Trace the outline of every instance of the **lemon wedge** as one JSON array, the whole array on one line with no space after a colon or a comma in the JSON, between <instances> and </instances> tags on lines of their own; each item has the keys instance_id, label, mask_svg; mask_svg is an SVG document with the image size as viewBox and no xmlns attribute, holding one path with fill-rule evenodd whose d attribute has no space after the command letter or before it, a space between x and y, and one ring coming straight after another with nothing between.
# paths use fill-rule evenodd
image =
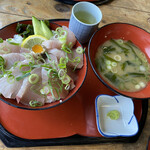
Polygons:
<instances>
[{"instance_id":1,"label":"lemon wedge","mask_svg":"<svg viewBox=\"0 0 150 150\"><path fill-rule=\"evenodd\" d=\"M31 50L36 53L41 53L45 51L41 44L43 43L41 42L47 41L45 40L49 40L48 39L40 35L32 35L28 37L22 42L21 47L30 49Z\"/></svg>"}]
</instances>

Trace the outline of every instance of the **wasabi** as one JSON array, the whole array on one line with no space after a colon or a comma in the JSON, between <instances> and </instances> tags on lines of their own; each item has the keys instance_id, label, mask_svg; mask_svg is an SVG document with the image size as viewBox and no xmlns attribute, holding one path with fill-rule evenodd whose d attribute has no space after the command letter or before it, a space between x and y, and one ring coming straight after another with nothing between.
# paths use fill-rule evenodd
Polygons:
<instances>
[{"instance_id":1,"label":"wasabi","mask_svg":"<svg viewBox=\"0 0 150 150\"><path fill-rule=\"evenodd\" d=\"M113 111L109 111L107 114L107 115L111 120L115 120L119 119L120 115L120 112L116 110L111 110Z\"/></svg>"}]
</instances>

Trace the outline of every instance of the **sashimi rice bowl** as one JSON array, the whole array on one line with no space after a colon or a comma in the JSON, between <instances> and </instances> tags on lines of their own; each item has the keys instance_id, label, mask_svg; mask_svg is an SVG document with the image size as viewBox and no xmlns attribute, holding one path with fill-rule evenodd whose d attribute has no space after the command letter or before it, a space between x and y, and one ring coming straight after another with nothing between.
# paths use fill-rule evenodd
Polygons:
<instances>
[{"instance_id":1,"label":"sashimi rice bowl","mask_svg":"<svg viewBox=\"0 0 150 150\"><path fill-rule=\"evenodd\" d=\"M39 20L35 17L32 17L32 20L24 21L17 22L9 25L0 30L0 92L1 100L7 103L21 108L34 109L41 109L50 108L58 105L64 102L72 97L79 89L81 87L86 76L87 68L86 55L85 57L84 49L77 40L73 32L69 30L67 26L60 26L55 23L44 20Z\"/></svg>"}]
</instances>

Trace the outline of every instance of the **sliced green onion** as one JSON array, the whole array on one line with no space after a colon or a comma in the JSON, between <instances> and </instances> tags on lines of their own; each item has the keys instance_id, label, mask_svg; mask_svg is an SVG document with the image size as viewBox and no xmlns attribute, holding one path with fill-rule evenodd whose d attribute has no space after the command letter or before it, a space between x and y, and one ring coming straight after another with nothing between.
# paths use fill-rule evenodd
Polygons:
<instances>
[{"instance_id":1,"label":"sliced green onion","mask_svg":"<svg viewBox=\"0 0 150 150\"><path fill-rule=\"evenodd\" d=\"M76 57L73 59L73 63L74 62L80 63L81 59L80 57Z\"/></svg>"},{"instance_id":2,"label":"sliced green onion","mask_svg":"<svg viewBox=\"0 0 150 150\"><path fill-rule=\"evenodd\" d=\"M114 68L111 68L111 72L113 73L117 73L118 71L116 67L112 67Z\"/></svg>"},{"instance_id":3,"label":"sliced green onion","mask_svg":"<svg viewBox=\"0 0 150 150\"><path fill-rule=\"evenodd\" d=\"M60 63L66 64L68 62L67 58L61 57L59 61L60 61Z\"/></svg>"},{"instance_id":4,"label":"sliced green onion","mask_svg":"<svg viewBox=\"0 0 150 150\"><path fill-rule=\"evenodd\" d=\"M107 65L111 65L113 63L109 60L105 60L107 61L105 62Z\"/></svg>"},{"instance_id":5,"label":"sliced green onion","mask_svg":"<svg viewBox=\"0 0 150 150\"><path fill-rule=\"evenodd\" d=\"M31 75L31 73L27 73L23 75L16 78L16 81L19 81L25 78L25 77L29 77L27 76Z\"/></svg>"},{"instance_id":6,"label":"sliced green onion","mask_svg":"<svg viewBox=\"0 0 150 150\"><path fill-rule=\"evenodd\" d=\"M1 56L0 57L0 66L4 66L5 62L4 58Z\"/></svg>"},{"instance_id":7,"label":"sliced green onion","mask_svg":"<svg viewBox=\"0 0 150 150\"><path fill-rule=\"evenodd\" d=\"M50 88L47 86L45 86L40 90L41 94L46 95L48 95L50 92Z\"/></svg>"},{"instance_id":8,"label":"sliced green onion","mask_svg":"<svg viewBox=\"0 0 150 150\"><path fill-rule=\"evenodd\" d=\"M41 102L35 100L31 100L29 103L30 106L33 107L39 107L43 105Z\"/></svg>"},{"instance_id":9,"label":"sliced green onion","mask_svg":"<svg viewBox=\"0 0 150 150\"><path fill-rule=\"evenodd\" d=\"M66 64L58 64L58 67L61 69L66 68Z\"/></svg>"},{"instance_id":10,"label":"sliced green onion","mask_svg":"<svg viewBox=\"0 0 150 150\"><path fill-rule=\"evenodd\" d=\"M119 39L117 40L119 44L123 44L125 42L121 39Z\"/></svg>"},{"instance_id":11,"label":"sliced green onion","mask_svg":"<svg viewBox=\"0 0 150 150\"><path fill-rule=\"evenodd\" d=\"M63 83L60 84L58 81L57 84L59 87L59 91L62 92L63 87Z\"/></svg>"},{"instance_id":12,"label":"sliced green onion","mask_svg":"<svg viewBox=\"0 0 150 150\"><path fill-rule=\"evenodd\" d=\"M58 72L58 76L60 80L64 78L66 74L66 71L64 69L60 69Z\"/></svg>"},{"instance_id":13,"label":"sliced green onion","mask_svg":"<svg viewBox=\"0 0 150 150\"><path fill-rule=\"evenodd\" d=\"M37 83L38 84L32 84L32 87L31 85L30 90L37 94L41 96L43 96L40 91L41 87L42 88L41 84Z\"/></svg>"},{"instance_id":14,"label":"sliced green onion","mask_svg":"<svg viewBox=\"0 0 150 150\"><path fill-rule=\"evenodd\" d=\"M107 65L107 69L110 70L113 68L109 65Z\"/></svg>"},{"instance_id":15,"label":"sliced green onion","mask_svg":"<svg viewBox=\"0 0 150 150\"><path fill-rule=\"evenodd\" d=\"M112 62L111 64L114 68L115 66L116 68L117 64L116 62Z\"/></svg>"},{"instance_id":16,"label":"sliced green onion","mask_svg":"<svg viewBox=\"0 0 150 150\"><path fill-rule=\"evenodd\" d=\"M34 68L38 68L43 67L48 69L52 69L53 68L49 65L51 64L37 64L39 65L35 65L31 66Z\"/></svg>"},{"instance_id":17,"label":"sliced green onion","mask_svg":"<svg viewBox=\"0 0 150 150\"><path fill-rule=\"evenodd\" d=\"M51 60L50 55L46 52L45 53L47 57L49 59L47 60Z\"/></svg>"},{"instance_id":18,"label":"sliced green onion","mask_svg":"<svg viewBox=\"0 0 150 150\"><path fill-rule=\"evenodd\" d=\"M142 62L147 62L147 59L144 53L140 52L139 55L140 55L142 60L144 61Z\"/></svg>"},{"instance_id":19,"label":"sliced green onion","mask_svg":"<svg viewBox=\"0 0 150 150\"><path fill-rule=\"evenodd\" d=\"M139 70L143 72L147 71L146 70L146 68L145 67L141 65L140 67L139 65Z\"/></svg>"},{"instance_id":20,"label":"sliced green onion","mask_svg":"<svg viewBox=\"0 0 150 150\"><path fill-rule=\"evenodd\" d=\"M34 68L33 67L35 63L33 63L32 61L28 63L28 65L30 68Z\"/></svg>"},{"instance_id":21,"label":"sliced green onion","mask_svg":"<svg viewBox=\"0 0 150 150\"><path fill-rule=\"evenodd\" d=\"M2 69L3 73L3 74L7 76L12 74L12 72L13 71L9 70Z\"/></svg>"},{"instance_id":22,"label":"sliced green onion","mask_svg":"<svg viewBox=\"0 0 150 150\"><path fill-rule=\"evenodd\" d=\"M79 63L77 63L74 68L73 71L75 71Z\"/></svg>"},{"instance_id":23,"label":"sliced green onion","mask_svg":"<svg viewBox=\"0 0 150 150\"><path fill-rule=\"evenodd\" d=\"M35 62L34 61L34 57L30 54L26 53L24 54L23 54L27 60L32 61L34 64Z\"/></svg>"},{"instance_id":24,"label":"sliced green onion","mask_svg":"<svg viewBox=\"0 0 150 150\"><path fill-rule=\"evenodd\" d=\"M77 47L76 52L79 54L85 53L83 52L86 50L81 47Z\"/></svg>"},{"instance_id":25,"label":"sliced green onion","mask_svg":"<svg viewBox=\"0 0 150 150\"><path fill-rule=\"evenodd\" d=\"M65 36L65 38L68 32L67 31L62 29L60 32L60 36Z\"/></svg>"},{"instance_id":26,"label":"sliced green onion","mask_svg":"<svg viewBox=\"0 0 150 150\"><path fill-rule=\"evenodd\" d=\"M55 61L54 60L50 62L51 67L56 70L57 70L58 67Z\"/></svg>"},{"instance_id":27,"label":"sliced green onion","mask_svg":"<svg viewBox=\"0 0 150 150\"><path fill-rule=\"evenodd\" d=\"M53 78L58 77L58 74L57 70L53 69L49 69L47 73L47 75L49 78Z\"/></svg>"},{"instance_id":28,"label":"sliced green onion","mask_svg":"<svg viewBox=\"0 0 150 150\"><path fill-rule=\"evenodd\" d=\"M40 64L42 61L42 63L46 63L45 59L41 57L40 56L37 60L37 64Z\"/></svg>"},{"instance_id":29,"label":"sliced green onion","mask_svg":"<svg viewBox=\"0 0 150 150\"><path fill-rule=\"evenodd\" d=\"M119 62L114 59L105 54L104 55L105 59L106 59L113 62Z\"/></svg>"},{"instance_id":30,"label":"sliced green onion","mask_svg":"<svg viewBox=\"0 0 150 150\"><path fill-rule=\"evenodd\" d=\"M11 52L10 48L5 46L1 46L0 49L0 53L5 54L7 54ZM4 50L4 48L5 48L5 49Z\"/></svg>"},{"instance_id":31,"label":"sliced green onion","mask_svg":"<svg viewBox=\"0 0 150 150\"><path fill-rule=\"evenodd\" d=\"M81 58L79 57L75 57L72 62L75 63L77 63L74 68L73 71L75 71L77 67L81 60Z\"/></svg>"},{"instance_id":32,"label":"sliced green onion","mask_svg":"<svg viewBox=\"0 0 150 150\"><path fill-rule=\"evenodd\" d=\"M17 67L17 66L20 62L21 61L16 61L13 65L14 68Z\"/></svg>"},{"instance_id":33,"label":"sliced green onion","mask_svg":"<svg viewBox=\"0 0 150 150\"><path fill-rule=\"evenodd\" d=\"M60 64L59 62L58 66L60 69L66 68L66 64L68 61L66 58L62 57L60 59Z\"/></svg>"},{"instance_id":34,"label":"sliced green onion","mask_svg":"<svg viewBox=\"0 0 150 150\"><path fill-rule=\"evenodd\" d=\"M58 38L61 43L66 43L67 35L67 31L63 30L60 32L60 34L59 38Z\"/></svg>"},{"instance_id":35,"label":"sliced green onion","mask_svg":"<svg viewBox=\"0 0 150 150\"><path fill-rule=\"evenodd\" d=\"M138 82L134 79L133 79L130 81L134 84L138 84Z\"/></svg>"},{"instance_id":36,"label":"sliced green onion","mask_svg":"<svg viewBox=\"0 0 150 150\"><path fill-rule=\"evenodd\" d=\"M73 63L80 63L81 59L80 57L75 57L73 60L69 59L69 61L71 61Z\"/></svg>"},{"instance_id":37,"label":"sliced green onion","mask_svg":"<svg viewBox=\"0 0 150 150\"><path fill-rule=\"evenodd\" d=\"M121 61L121 56L119 55L115 55L114 58L116 61Z\"/></svg>"},{"instance_id":38,"label":"sliced green onion","mask_svg":"<svg viewBox=\"0 0 150 150\"><path fill-rule=\"evenodd\" d=\"M10 38L6 40L9 44L15 45L19 45L21 44L16 42L12 39Z\"/></svg>"},{"instance_id":39,"label":"sliced green onion","mask_svg":"<svg viewBox=\"0 0 150 150\"><path fill-rule=\"evenodd\" d=\"M3 39L1 37L0 39L0 43L3 43Z\"/></svg>"},{"instance_id":40,"label":"sliced green onion","mask_svg":"<svg viewBox=\"0 0 150 150\"><path fill-rule=\"evenodd\" d=\"M54 87L55 88L51 88L51 93L54 100L59 100L60 98L60 96L58 88ZM56 91L58 98L56 98L53 91L55 90Z\"/></svg>"},{"instance_id":41,"label":"sliced green onion","mask_svg":"<svg viewBox=\"0 0 150 150\"><path fill-rule=\"evenodd\" d=\"M66 74L62 80L61 80L63 84L69 84L71 80L71 78Z\"/></svg>"},{"instance_id":42,"label":"sliced green onion","mask_svg":"<svg viewBox=\"0 0 150 150\"><path fill-rule=\"evenodd\" d=\"M133 47L135 45L130 41L126 42L125 45L126 45L130 48L133 53L135 57L136 59L137 57L138 62L139 60L142 65L142 60L141 59L136 53ZM137 48L137 47L136 46L136 48Z\"/></svg>"},{"instance_id":43,"label":"sliced green onion","mask_svg":"<svg viewBox=\"0 0 150 150\"><path fill-rule=\"evenodd\" d=\"M11 84L13 84L15 80L15 77L12 75L8 75L7 82Z\"/></svg>"},{"instance_id":44,"label":"sliced green onion","mask_svg":"<svg viewBox=\"0 0 150 150\"><path fill-rule=\"evenodd\" d=\"M140 81L139 84L143 89L146 85L144 82Z\"/></svg>"},{"instance_id":45,"label":"sliced green onion","mask_svg":"<svg viewBox=\"0 0 150 150\"><path fill-rule=\"evenodd\" d=\"M136 84L135 87L135 89L139 90L141 88L139 84Z\"/></svg>"},{"instance_id":46,"label":"sliced green onion","mask_svg":"<svg viewBox=\"0 0 150 150\"><path fill-rule=\"evenodd\" d=\"M108 54L111 53L117 49L111 46L106 47L108 46L104 46L103 49L104 54Z\"/></svg>"},{"instance_id":47,"label":"sliced green onion","mask_svg":"<svg viewBox=\"0 0 150 150\"><path fill-rule=\"evenodd\" d=\"M72 51L70 47L68 46L70 45L68 45L64 43L64 45L63 43L61 48L64 52L68 53L72 53Z\"/></svg>"},{"instance_id":48,"label":"sliced green onion","mask_svg":"<svg viewBox=\"0 0 150 150\"><path fill-rule=\"evenodd\" d=\"M133 77L145 77L147 75L143 73L132 72L130 72L126 74L128 76L129 75Z\"/></svg>"},{"instance_id":49,"label":"sliced green onion","mask_svg":"<svg viewBox=\"0 0 150 150\"><path fill-rule=\"evenodd\" d=\"M55 31L54 34L53 38L58 39L59 36Z\"/></svg>"},{"instance_id":50,"label":"sliced green onion","mask_svg":"<svg viewBox=\"0 0 150 150\"><path fill-rule=\"evenodd\" d=\"M67 90L71 89L70 88L70 84L67 84L64 89Z\"/></svg>"},{"instance_id":51,"label":"sliced green onion","mask_svg":"<svg viewBox=\"0 0 150 150\"><path fill-rule=\"evenodd\" d=\"M0 74L0 78L4 77L3 76L3 74Z\"/></svg>"},{"instance_id":52,"label":"sliced green onion","mask_svg":"<svg viewBox=\"0 0 150 150\"><path fill-rule=\"evenodd\" d=\"M28 79L29 79L29 83L34 84L36 84L39 80L39 76L36 74L31 74Z\"/></svg>"},{"instance_id":53,"label":"sliced green onion","mask_svg":"<svg viewBox=\"0 0 150 150\"><path fill-rule=\"evenodd\" d=\"M23 64L21 65L20 65L19 69L20 69L22 73L28 73L32 71L31 63L30 65L28 64ZM29 70L25 71L23 71L23 67L29 67Z\"/></svg>"},{"instance_id":54,"label":"sliced green onion","mask_svg":"<svg viewBox=\"0 0 150 150\"><path fill-rule=\"evenodd\" d=\"M63 31L62 27L57 27L55 31L58 35L59 35L59 34L61 31L62 29Z\"/></svg>"},{"instance_id":55,"label":"sliced green onion","mask_svg":"<svg viewBox=\"0 0 150 150\"><path fill-rule=\"evenodd\" d=\"M116 41L113 39L109 40L117 46L121 48L121 50L125 53L126 57L129 52L129 49L126 48L121 45Z\"/></svg>"},{"instance_id":56,"label":"sliced green onion","mask_svg":"<svg viewBox=\"0 0 150 150\"><path fill-rule=\"evenodd\" d=\"M61 27L60 27L56 28L56 30L54 32L54 38L58 39L61 43L66 43L67 35L68 32Z\"/></svg>"}]
</instances>

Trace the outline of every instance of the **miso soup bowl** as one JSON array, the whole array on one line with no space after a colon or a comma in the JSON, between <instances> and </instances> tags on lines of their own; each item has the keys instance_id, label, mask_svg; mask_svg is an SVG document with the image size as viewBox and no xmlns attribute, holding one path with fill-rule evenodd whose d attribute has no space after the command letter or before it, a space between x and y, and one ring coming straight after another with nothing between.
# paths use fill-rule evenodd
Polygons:
<instances>
[{"instance_id":1,"label":"miso soup bowl","mask_svg":"<svg viewBox=\"0 0 150 150\"><path fill-rule=\"evenodd\" d=\"M84 81L86 77L87 71L87 60L86 55L84 52L83 59L83 64L84 64L82 68L78 70L77 69L77 74L78 78L76 82L75 80L75 88L70 91L66 98L61 100L62 101L57 101L50 103L48 103L40 107L35 107L35 108L21 104L22 103L16 103L18 102L14 99L10 99L4 98L4 97L0 95L0 100L14 107L23 109L32 110L40 110L52 108L64 103L65 102L69 100L76 94L83 84ZM22 24L32 24L32 21L30 20L22 20L24 21L20 21L12 23L4 27L0 30L0 37L5 40L5 39L13 37L13 35L17 34L16 31L16 27L18 22ZM55 30L58 27L62 25L66 25L67 26L66 20L64 19L52 19L54 20L49 20L51 30ZM75 46L73 47L83 46L78 42L80 41L77 41ZM62 24L59 24L60 23Z\"/></svg>"},{"instance_id":2,"label":"miso soup bowl","mask_svg":"<svg viewBox=\"0 0 150 150\"><path fill-rule=\"evenodd\" d=\"M135 92L127 92L119 90L115 87L111 85L105 80L103 79L101 75L98 71L96 67L95 61L95 57L98 47L108 40L112 39L116 39L131 40L136 46L140 48L141 51L145 54L147 58L149 63L150 63L150 33L147 32L143 29L134 25L125 23L113 23L104 26L98 29L92 36L89 42L88 49L88 55L91 66L95 74L100 81L106 86L114 92L121 95L132 98L141 99L146 99L150 98L150 81L148 84L145 88L139 91Z\"/></svg>"}]
</instances>

